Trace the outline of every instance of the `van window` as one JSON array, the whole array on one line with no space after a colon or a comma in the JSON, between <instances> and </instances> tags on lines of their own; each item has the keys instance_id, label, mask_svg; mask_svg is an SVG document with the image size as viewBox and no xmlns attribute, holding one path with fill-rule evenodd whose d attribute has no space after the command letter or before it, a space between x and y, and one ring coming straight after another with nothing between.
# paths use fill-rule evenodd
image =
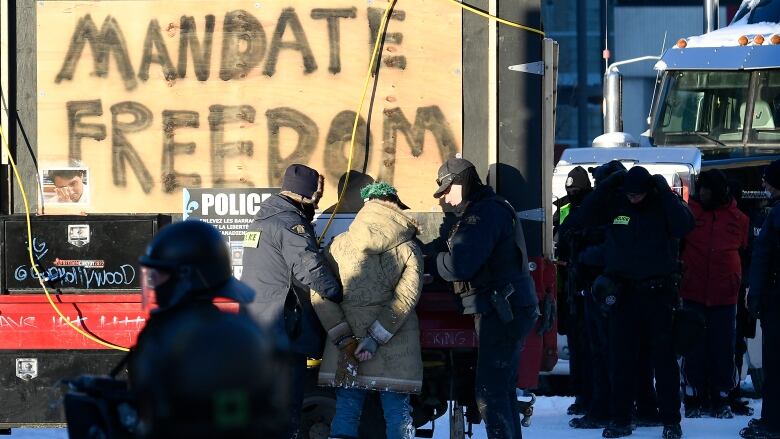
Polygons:
<instances>
[{"instance_id":1,"label":"van window","mask_svg":"<svg viewBox=\"0 0 780 439\"><path fill-rule=\"evenodd\" d=\"M663 98L654 123L653 136L656 144L687 145L707 145L714 146L732 143L741 143L749 92L750 72L702 71L672 71L665 84Z\"/></svg>"}]
</instances>

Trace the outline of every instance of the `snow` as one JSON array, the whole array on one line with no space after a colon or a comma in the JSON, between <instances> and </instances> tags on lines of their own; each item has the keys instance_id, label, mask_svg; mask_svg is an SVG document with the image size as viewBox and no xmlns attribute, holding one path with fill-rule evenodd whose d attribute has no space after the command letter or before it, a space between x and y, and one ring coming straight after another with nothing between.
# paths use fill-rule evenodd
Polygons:
<instances>
[{"instance_id":1,"label":"snow","mask_svg":"<svg viewBox=\"0 0 780 439\"><path fill-rule=\"evenodd\" d=\"M769 44L769 40L773 34L780 34L780 24L767 22L752 24L744 24L740 22L725 27L703 35L697 36L693 36L687 39L687 48L704 47L714 47L739 46L738 39L744 35L749 37L752 46L752 36L760 34L765 37L765 45Z\"/></svg>"},{"instance_id":2,"label":"snow","mask_svg":"<svg viewBox=\"0 0 780 439\"><path fill-rule=\"evenodd\" d=\"M573 430L568 426L569 416L565 415L567 407L574 401L572 397L539 397L535 405L535 410L530 427L523 430L524 438L565 439L563 438L594 439L601 438L601 430ZM682 420L682 427L685 438L730 439L738 436L739 430L745 427L749 419L748 417L736 417L729 420L706 418ZM14 429L11 436L5 436L14 439L67 439L67 429ZM434 435L434 439L449 439L449 427L447 415L437 420ZM661 437L662 427L654 428L641 428L635 431L631 438L652 438L657 439ZM486 439L485 429L483 425L474 425L473 430L475 439ZM757 414L761 411L761 400L750 402Z\"/></svg>"}]
</instances>

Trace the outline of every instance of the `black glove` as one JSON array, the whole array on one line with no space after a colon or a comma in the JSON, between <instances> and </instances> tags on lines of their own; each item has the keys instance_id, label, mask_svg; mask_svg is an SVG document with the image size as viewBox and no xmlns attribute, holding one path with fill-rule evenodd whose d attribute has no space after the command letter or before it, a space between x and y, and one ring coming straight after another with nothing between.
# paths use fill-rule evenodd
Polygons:
<instances>
[{"instance_id":1,"label":"black glove","mask_svg":"<svg viewBox=\"0 0 780 439\"><path fill-rule=\"evenodd\" d=\"M355 355L358 355L364 352L370 353L372 359L375 354L379 346L378 342L371 336L367 335L367 336L361 339L355 350Z\"/></svg>"},{"instance_id":2,"label":"black glove","mask_svg":"<svg viewBox=\"0 0 780 439\"><path fill-rule=\"evenodd\" d=\"M618 170L611 174L599 184L607 189L617 189L623 182L626 174L626 170Z\"/></svg>"},{"instance_id":3,"label":"black glove","mask_svg":"<svg viewBox=\"0 0 780 439\"><path fill-rule=\"evenodd\" d=\"M760 298L755 294L751 294L748 292L746 299L747 304L747 308L752 317L756 319L760 319Z\"/></svg>"},{"instance_id":4,"label":"black glove","mask_svg":"<svg viewBox=\"0 0 780 439\"><path fill-rule=\"evenodd\" d=\"M655 188L662 194L671 191L671 189L665 178L661 174L656 174L652 176Z\"/></svg>"},{"instance_id":5,"label":"black glove","mask_svg":"<svg viewBox=\"0 0 780 439\"><path fill-rule=\"evenodd\" d=\"M537 334L541 336L552 329L557 313L557 307L555 302L554 295L550 292L548 292L545 297L541 305L541 316L539 320L539 324L537 330Z\"/></svg>"}]
</instances>

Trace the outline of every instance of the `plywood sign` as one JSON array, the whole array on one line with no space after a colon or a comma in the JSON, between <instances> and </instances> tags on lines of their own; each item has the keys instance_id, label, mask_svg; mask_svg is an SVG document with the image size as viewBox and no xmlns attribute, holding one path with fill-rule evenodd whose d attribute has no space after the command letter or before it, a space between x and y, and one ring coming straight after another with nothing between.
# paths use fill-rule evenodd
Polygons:
<instances>
[{"instance_id":1,"label":"plywood sign","mask_svg":"<svg viewBox=\"0 0 780 439\"><path fill-rule=\"evenodd\" d=\"M180 212L182 187L278 187L285 167L292 162L305 163L325 173L328 183L323 208L335 202L337 180L346 172L349 138L374 40L386 2L379 0L335 0L203 1L168 0L162 1L37 1L38 121L38 158L42 169L86 169L87 202L79 202L79 210L94 213L137 212ZM461 10L447 1L399 1L389 23L372 111L363 110L353 168L396 185L403 200L416 210L429 210L436 204L431 196L437 167L461 148ZM62 196L59 203L45 206L48 214L68 203Z\"/></svg>"}]
</instances>

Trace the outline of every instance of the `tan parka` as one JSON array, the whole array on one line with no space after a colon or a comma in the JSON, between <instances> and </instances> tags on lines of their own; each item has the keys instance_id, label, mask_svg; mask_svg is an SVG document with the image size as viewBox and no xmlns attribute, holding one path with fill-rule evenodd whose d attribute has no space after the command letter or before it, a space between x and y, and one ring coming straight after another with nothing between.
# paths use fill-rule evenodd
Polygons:
<instances>
[{"instance_id":1,"label":"tan parka","mask_svg":"<svg viewBox=\"0 0 780 439\"><path fill-rule=\"evenodd\" d=\"M318 380L320 385L335 386L335 374L340 353L334 343L349 334L362 337L369 333L381 344L373 359L360 363L358 370L357 387L375 390L409 393L420 393L423 368L421 359L419 326L415 308L422 289L423 258L419 243L414 239L418 231L418 225L393 203L371 199L359 212L347 231L337 236L326 251L326 257L343 284L344 300L339 304L322 299L318 294L312 294L312 304L328 335Z\"/></svg>"}]
</instances>

